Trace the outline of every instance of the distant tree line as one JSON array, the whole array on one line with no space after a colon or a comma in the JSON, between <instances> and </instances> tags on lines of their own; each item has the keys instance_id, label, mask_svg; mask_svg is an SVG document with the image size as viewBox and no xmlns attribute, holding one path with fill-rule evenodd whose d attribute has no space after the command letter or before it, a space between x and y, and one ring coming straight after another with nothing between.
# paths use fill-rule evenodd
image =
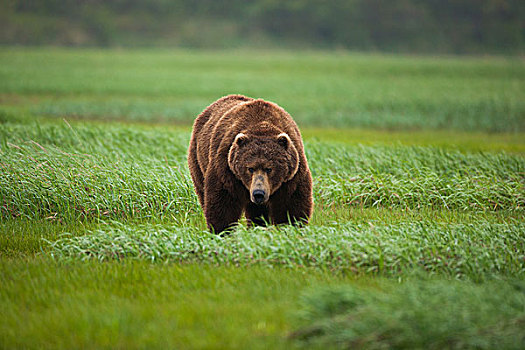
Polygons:
<instances>
[{"instance_id":1,"label":"distant tree line","mask_svg":"<svg viewBox=\"0 0 525 350\"><path fill-rule=\"evenodd\" d=\"M99 46L167 46L216 48L223 47L281 47L338 48L356 50L377 50L395 52L441 53L490 53L523 54L525 37L525 0L519 0L276 0L108 0L0 0L0 44Z\"/></svg>"}]
</instances>

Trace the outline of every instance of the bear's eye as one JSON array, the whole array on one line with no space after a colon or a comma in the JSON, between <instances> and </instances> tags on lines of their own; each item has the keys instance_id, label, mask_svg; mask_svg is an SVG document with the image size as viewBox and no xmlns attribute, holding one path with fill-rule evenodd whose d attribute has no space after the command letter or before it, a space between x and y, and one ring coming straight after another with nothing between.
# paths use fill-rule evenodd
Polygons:
<instances>
[{"instance_id":1,"label":"bear's eye","mask_svg":"<svg viewBox=\"0 0 525 350\"><path fill-rule=\"evenodd\" d=\"M248 170L250 173L254 173L254 168L250 168L252 167L248 168Z\"/></svg>"},{"instance_id":2,"label":"bear's eye","mask_svg":"<svg viewBox=\"0 0 525 350\"><path fill-rule=\"evenodd\" d=\"M265 173L270 174L272 170L271 168L265 168L263 169Z\"/></svg>"}]
</instances>

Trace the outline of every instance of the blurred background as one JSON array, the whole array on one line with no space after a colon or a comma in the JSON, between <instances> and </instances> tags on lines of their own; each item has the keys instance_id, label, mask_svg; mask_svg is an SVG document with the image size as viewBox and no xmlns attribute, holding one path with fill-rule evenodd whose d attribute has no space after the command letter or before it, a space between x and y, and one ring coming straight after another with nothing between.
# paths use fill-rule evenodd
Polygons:
<instances>
[{"instance_id":1,"label":"blurred background","mask_svg":"<svg viewBox=\"0 0 525 350\"><path fill-rule=\"evenodd\" d=\"M289 111L301 127L381 129L386 130L444 130L512 133L525 131L525 67L523 59L525 36L525 1L521 0L292 0L288 1L266 0L148 0L42 0L38 1L0 0L0 112L8 119L25 114L31 119L46 118L163 123L191 126L195 116L213 101L227 94L237 93L274 101Z\"/></svg>"},{"instance_id":2,"label":"blurred background","mask_svg":"<svg viewBox=\"0 0 525 350\"><path fill-rule=\"evenodd\" d=\"M268 0L114 0L110 1L94 0L1 0L0 17L0 45L35 45L127 47L237 48L242 47L339 49L412 53L453 54L523 54L525 38L525 0L349 0L292 0L288 1Z\"/></svg>"}]
</instances>

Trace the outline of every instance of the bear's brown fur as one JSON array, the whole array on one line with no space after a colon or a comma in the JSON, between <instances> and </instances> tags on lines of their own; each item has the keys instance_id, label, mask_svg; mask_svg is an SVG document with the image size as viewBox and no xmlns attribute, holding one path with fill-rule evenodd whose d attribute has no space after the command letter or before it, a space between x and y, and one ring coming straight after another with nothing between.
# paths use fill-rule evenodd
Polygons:
<instances>
[{"instance_id":1,"label":"bear's brown fur","mask_svg":"<svg viewBox=\"0 0 525 350\"><path fill-rule=\"evenodd\" d=\"M195 120L188 155L189 168L196 192L205 215L208 227L212 232L220 233L235 224L244 212L249 224L256 225L291 223L307 223L312 213L313 206L312 193L312 179L305 155L300 132L296 124L287 112L276 104L259 99L254 99L239 95L229 95L218 100L206 108Z\"/></svg>"}]
</instances>

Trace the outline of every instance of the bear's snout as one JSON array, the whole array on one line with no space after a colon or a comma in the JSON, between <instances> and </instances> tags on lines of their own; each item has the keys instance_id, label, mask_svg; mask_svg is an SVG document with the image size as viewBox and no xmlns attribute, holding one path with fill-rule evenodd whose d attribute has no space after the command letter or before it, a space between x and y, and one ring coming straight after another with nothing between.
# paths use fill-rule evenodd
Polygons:
<instances>
[{"instance_id":1,"label":"bear's snout","mask_svg":"<svg viewBox=\"0 0 525 350\"><path fill-rule=\"evenodd\" d=\"M262 171L258 169L253 176L250 188L250 198L253 203L260 205L265 203L268 201L270 193L270 189L268 176Z\"/></svg>"},{"instance_id":2,"label":"bear's snout","mask_svg":"<svg viewBox=\"0 0 525 350\"><path fill-rule=\"evenodd\" d=\"M252 193L252 201L257 204L262 204L264 201L266 192L262 190L254 190Z\"/></svg>"}]
</instances>

